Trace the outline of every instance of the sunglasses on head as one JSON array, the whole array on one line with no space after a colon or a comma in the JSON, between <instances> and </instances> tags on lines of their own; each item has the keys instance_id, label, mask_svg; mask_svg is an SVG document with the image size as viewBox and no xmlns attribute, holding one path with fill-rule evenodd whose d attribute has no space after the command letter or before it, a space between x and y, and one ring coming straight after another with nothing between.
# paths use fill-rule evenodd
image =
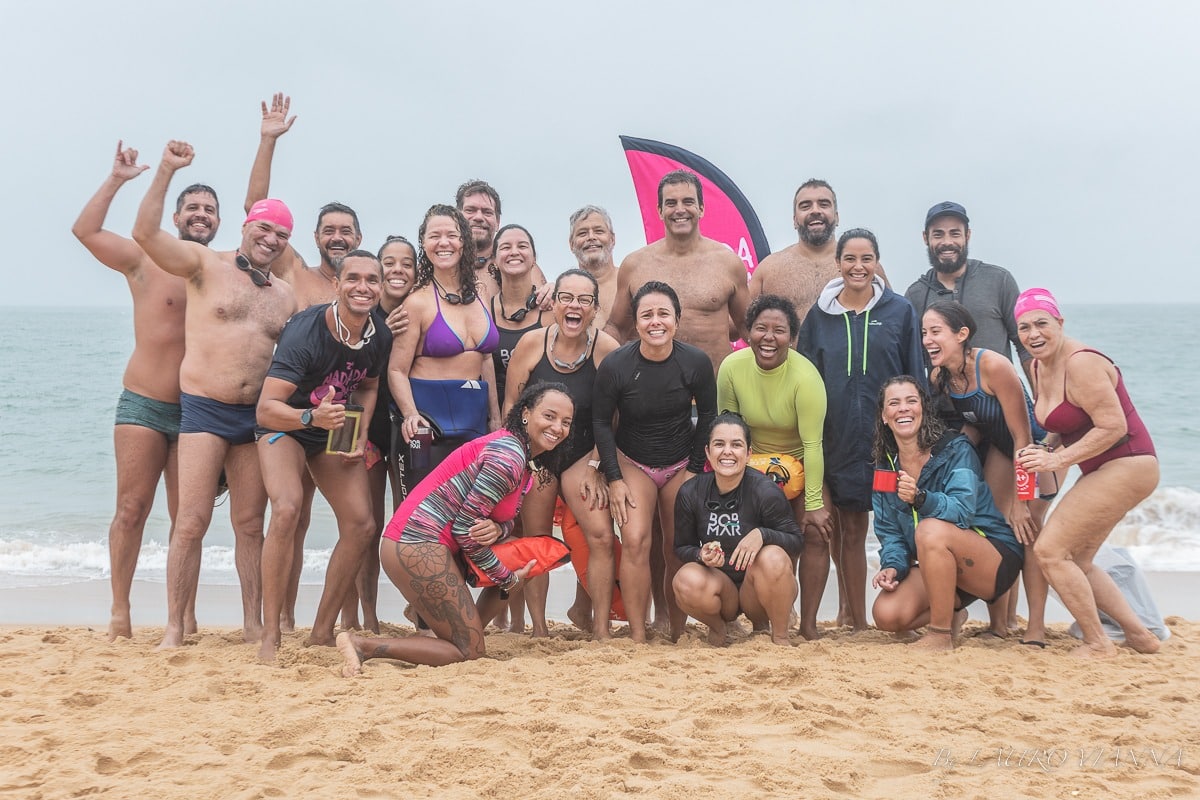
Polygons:
<instances>
[{"instance_id":1,"label":"sunglasses on head","mask_svg":"<svg viewBox=\"0 0 1200 800\"><path fill-rule=\"evenodd\" d=\"M271 286L271 282L269 278L269 270L264 272L252 266L248 259L239 252L235 258L236 266L241 270L249 274L251 279L255 286L260 287L267 287Z\"/></svg>"}]
</instances>

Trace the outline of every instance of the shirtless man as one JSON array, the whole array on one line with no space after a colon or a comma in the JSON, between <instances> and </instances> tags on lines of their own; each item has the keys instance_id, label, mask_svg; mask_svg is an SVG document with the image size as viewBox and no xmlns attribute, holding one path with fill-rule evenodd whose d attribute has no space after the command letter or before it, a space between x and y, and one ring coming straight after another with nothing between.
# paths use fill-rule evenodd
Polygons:
<instances>
[{"instance_id":1,"label":"shirtless man","mask_svg":"<svg viewBox=\"0 0 1200 800\"><path fill-rule=\"evenodd\" d=\"M179 507L167 561L168 620L161 648L183 645L185 606L198 584L202 542L212 517L212 491L223 465L228 478L231 522L235 533L235 561L241 585L245 641L261 640L261 557L266 496L254 442L255 408L278 335L297 305L290 285L271 278L271 266L285 248L292 229L292 216L282 202L270 199L254 205L243 226L239 250L217 253L197 243L177 240L160 228L164 199L174 172L191 164L195 152L187 142L170 141L139 210L132 237L158 266L185 280L187 300L185 331L187 346L180 368L181 422L178 456L179 478Z\"/></svg>"},{"instance_id":2,"label":"shirtless man","mask_svg":"<svg viewBox=\"0 0 1200 800\"><path fill-rule=\"evenodd\" d=\"M794 196L793 207L794 226L798 233L798 242L763 259L750 279L749 292L751 300L763 294L775 294L791 300L802 322L829 281L840 276L835 257L837 228L839 221L836 196L831 186L823 179L813 178L801 184ZM887 278L881 266L877 265L877 272L887 285Z\"/></svg>"},{"instance_id":3,"label":"shirtless man","mask_svg":"<svg viewBox=\"0 0 1200 800\"><path fill-rule=\"evenodd\" d=\"M599 299L595 322L598 329L604 330L615 300L617 289L617 268L614 261L615 235L610 215L605 209L594 205L586 205L572 214L569 219L570 230L569 247L577 260L579 268L588 272L596 279L599 286Z\"/></svg>"},{"instance_id":4,"label":"shirtless man","mask_svg":"<svg viewBox=\"0 0 1200 800\"><path fill-rule=\"evenodd\" d=\"M179 432L179 367L184 355L184 318L186 295L184 280L160 270L134 241L102 228L110 205L120 187L150 167L137 164L138 152L119 143L111 174L84 208L71 231L99 262L125 276L133 300L135 345L123 377L124 390L118 402L114 432L114 448L117 466L117 504L109 532L110 567L113 598L108 638L131 637L130 593L145 526L160 475L165 476L168 510L173 529L178 500L177 443ZM180 239L206 246L215 237L219 224L219 204L215 192L208 186L193 183L179 194L173 219ZM186 626L195 631L194 595L185 609Z\"/></svg>"},{"instance_id":5,"label":"shirtless man","mask_svg":"<svg viewBox=\"0 0 1200 800\"><path fill-rule=\"evenodd\" d=\"M494 238L500 226L501 202L497 190L484 180L472 179L460 185L456 192L456 206L468 221L476 249L476 283L486 305L499 288L489 270L494 258ZM549 307L547 281L539 266L535 264L531 272L532 283L539 289L537 299L544 309Z\"/></svg>"},{"instance_id":6,"label":"shirtless man","mask_svg":"<svg viewBox=\"0 0 1200 800\"><path fill-rule=\"evenodd\" d=\"M798 242L763 259L750 279L749 290L751 300L763 294L773 294L785 297L793 303L802 322L827 283L840 275L835 260L836 232L839 221L836 196L831 186L824 180L813 178L803 183L794 195L793 208L794 226L798 233Z\"/></svg>"},{"instance_id":7,"label":"shirtless man","mask_svg":"<svg viewBox=\"0 0 1200 800\"><path fill-rule=\"evenodd\" d=\"M629 341L635 335L631 303L632 297L643 284L652 279L666 282L678 293L682 308L676 336L679 340L703 349L712 361L714 372L730 351L730 320L739 334L743 333L748 298L745 263L727 246L701 235L698 224L704 213L702 190L698 176L685 170L677 170L664 175L658 187L658 210L665 227L665 238L627 255L618 271L617 290L605 331L621 342Z\"/></svg>"}]
</instances>

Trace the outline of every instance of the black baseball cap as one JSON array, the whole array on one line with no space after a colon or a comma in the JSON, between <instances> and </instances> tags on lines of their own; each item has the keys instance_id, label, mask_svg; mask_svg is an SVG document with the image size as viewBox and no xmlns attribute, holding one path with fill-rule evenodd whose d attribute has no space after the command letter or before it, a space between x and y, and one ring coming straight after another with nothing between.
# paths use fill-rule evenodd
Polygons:
<instances>
[{"instance_id":1,"label":"black baseball cap","mask_svg":"<svg viewBox=\"0 0 1200 800\"><path fill-rule=\"evenodd\" d=\"M926 216L925 227L927 229L932 221L938 217L946 215L952 215L961 218L963 222L969 225L969 219L964 207L956 202L946 201L937 204L930 208Z\"/></svg>"}]
</instances>

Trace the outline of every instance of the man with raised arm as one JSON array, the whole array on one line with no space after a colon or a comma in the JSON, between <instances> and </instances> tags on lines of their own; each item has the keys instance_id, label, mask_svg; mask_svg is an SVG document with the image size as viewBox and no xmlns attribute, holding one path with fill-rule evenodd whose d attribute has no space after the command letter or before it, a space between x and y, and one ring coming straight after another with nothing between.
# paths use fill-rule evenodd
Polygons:
<instances>
[{"instance_id":1,"label":"man with raised arm","mask_svg":"<svg viewBox=\"0 0 1200 800\"><path fill-rule=\"evenodd\" d=\"M320 259L317 266L309 268L300 254L290 242L273 267L273 273L292 285L300 309L333 300L335 295L336 271L333 263L361 245L362 237L357 214L350 208L340 203L329 203L319 211L314 237ZM280 93L274 93L269 108L266 100L261 103L262 118L260 132L260 142L251 171L245 203L246 212L257 202L266 198L269 194L274 153L278 139L290 130L296 119L295 115L289 117L290 97Z\"/></svg>"},{"instance_id":2,"label":"man with raised arm","mask_svg":"<svg viewBox=\"0 0 1200 800\"><path fill-rule=\"evenodd\" d=\"M569 219L569 247L576 258L578 267L590 273L596 280L599 286L599 300L595 323L598 329L604 329L612 309L617 290L617 268L614 261L615 235L610 215L605 209L594 205L586 205L572 214Z\"/></svg>"},{"instance_id":3,"label":"man with raised arm","mask_svg":"<svg viewBox=\"0 0 1200 800\"><path fill-rule=\"evenodd\" d=\"M265 200L252 206L244 224L238 251L216 253L197 243L177 240L161 228L164 199L174 173L191 164L195 152L187 142L170 141L141 206L132 232L135 240L156 264L185 281L187 301L185 322L186 350L180 367L181 417L178 457L179 479L179 507L167 563L168 620L161 648L183 645L185 606L198 584L202 541L212 517L212 491L223 465L229 485L231 523L235 534L235 562L241 585L246 642L261 640L261 557L266 496L254 442L255 408L279 333L297 305L290 285L272 278L271 268L285 248L293 226L292 215L280 200Z\"/></svg>"},{"instance_id":4,"label":"man with raised arm","mask_svg":"<svg viewBox=\"0 0 1200 800\"><path fill-rule=\"evenodd\" d=\"M677 170L664 175L658 186L658 210L665 227L665 237L628 255L618 271L617 293L607 324L607 331L621 342L629 341L635 336L631 300L638 289L649 280L661 280L676 290L682 306L677 336L680 341L702 348L708 355L715 370L730 351L730 322L741 335L744 327L748 298L745 263L725 245L700 235L699 222L704 212L702 188L698 176L686 170Z\"/></svg>"},{"instance_id":5,"label":"man with raised arm","mask_svg":"<svg viewBox=\"0 0 1200 800\"><path fill-rule=\"evenodd\" d=\"M117 508L109 530L110 571L113 598L108 638L132 637L130 594L146 520L152 507L159 476L165 476L169 512L173 529L178 496L176 458L180 414L179 367L184 355L185 281L158 268L134 241L102 228L111 204L120 187L150 167L137 164L138 152L119 143L111 173L79 215L71 231L98 261L125 276L133 299L135 344L123 377L123 391L117 404L114 432L114 449L117 467ZM180 239L207 246L219 227L219 205L215 192L208 186L193 183L179 194L173 219ZM195 630L194 595L185 610L185 625Z\"/></svg>"}]
</instances>

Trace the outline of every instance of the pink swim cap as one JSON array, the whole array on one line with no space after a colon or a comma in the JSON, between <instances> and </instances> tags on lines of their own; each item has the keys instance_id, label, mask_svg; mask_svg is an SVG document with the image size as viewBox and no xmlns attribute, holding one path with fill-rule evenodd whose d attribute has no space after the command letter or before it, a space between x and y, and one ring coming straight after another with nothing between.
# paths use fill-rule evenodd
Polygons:
<instances>
[{"instance_id":1,"label":"pink swim cap","mask_svg":"<svg viewBox=\"0 0 1200 800\"><path fill-rule=\"evenodd\" d=\"M1062 319L1056 299L1046 288L1030 288L1020 293L1015 303L1013 314L1016 321L1025 313L1036 310L1041 310L1045 311L1057 319Z\"/></svg>"},{"instance_id":2,"label":"pink swim cap","mask_svg":"<svg viewBox=\"0 0 1200 800\"><path fill-rule=\"evenodd\" d=\"M264 220L285 228L290 235L294 224L293 216L288 208L281 200L270 198L258 201L251 207L244 224L260 220Z\"/></svg>"}]
</instances>

